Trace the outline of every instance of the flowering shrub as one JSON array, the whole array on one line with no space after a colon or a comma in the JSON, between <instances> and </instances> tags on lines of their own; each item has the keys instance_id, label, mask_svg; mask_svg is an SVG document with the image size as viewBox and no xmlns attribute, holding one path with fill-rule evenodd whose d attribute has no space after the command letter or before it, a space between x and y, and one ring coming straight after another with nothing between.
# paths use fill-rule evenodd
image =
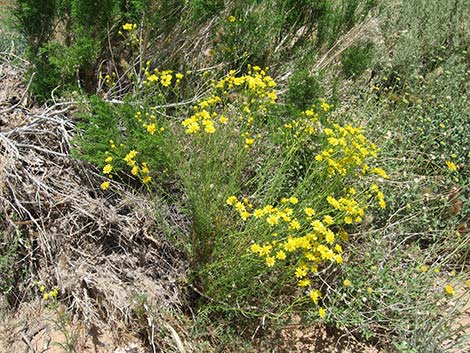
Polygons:
<instances>
[{"instance_id":1,"label":"flowering shrub","mask_svg":"<svg viewBox=\"0 0 470 353\"><path fill-rule=\"evenodd\" d=\"M182 124L186 129L186 134L193 134L199 132L202 126L205 133L211 134L216 132L216 126L219 128L229 123L230 111L237 102L241 109L234 118L237 126L242 131L241 135L245 142L244 146L248 147L254 143L255 138L250 136L249 128L254 124L255 118L266 114L269 105L273 104L276 100L277 96L274 89L276 85L273 79L267 75L267 71L257 66L252 67L248 65L249 70L246 75L237 76L233 70L224 78L213 84L214 93L209 98L202 100L193 108L194 112L191 116L183 121Z\"/></svg>"},{"instance_id":2,"label":"flowering shrub","mask_svg":"<svg viewBox=\"0 0 470 353\"><path fill-rule=\"evenodd\" d=\"M276 83L268 74L268 69L249 65L245 74L231 71L220 79L211 81L209 89L191 106L178 103L178 95L193 73L153 68L147 61L135 79L136 94L144 104L138 109L128 104L115 109L114 137L108 139L99 163L106 178L100 185L104 191L112 187L109 179L127 177L164 192L165 177L171 177L186 194L192 225L190 245L193 268L205 292L217 299L246 304L258 301L251 290L257 281L246 281L274 270L278 283L274 294L296 282L292 296L302 292L317 306L318 315L325 318L327 297L322 284L333 271L345 263L343 248L347 249L348 232L353 225L361 223L370 207L375 203L385 209L384 196L378 184L378 180L389 177L383 169L374 166L379 149L366 138L362 128L335 123L329 113L335 108L324 99L318 99L318 104L300 113L287 114L277 102ZM131 42L138 40L135 24L125 24L122 29ZM240 221L227 214L224 204L232 206L238 213ZM227 268L230 261L237 261L234 268ZM109 129L110 119L100 122ZM163 107L175 107L167 112ZM176 101L168 105L168 98ZM251 196L239 198L235 194ZM260 303L261 307L273 304ZM297 170L295 175L290 174L293 169ZM282 194L291 196L279 198Z\"/></svg>"},{"instance_id":3,"label":"flowering shrub","mask_svg":"<svg viewBox=\"0 0 470 353\"><path fill-rule=\"evenodd\" d=\"M310 169L319 177L330 182L339 182L344 186L329 193L317 189L312 193L301 187L296 188L302 197L291 196L282 198L275 203L254 208L252 203L247 197L240 199L233 195L226 199L226 204L232 207L245 223L246 231L252 235L252 241L248 251L262 259L267 268L287 272L294 278L297 284L318 308L319 317L325 317L325 309L320 304L323 295L320 287L324 276L331 273L332 268L343 265L344 261L342 253L348 237L347 229L352 225L361 223L373 199L381 209L386 207L384 196L379 187L373 180L389 177L382 168L368 166L377 156L378 148L364 136L361 129L347 125L343 127L326 119L326 124L320 124L320 114L327 114L333 106L322 100L318 110L313 109L303 112L299 118L285 124L281 130L292 132L285 143L290 146L295 141L306 139L311 144L316 142L320 150L311 161ZM367 176L368 180L359 180Z\"/></svg>"}]
</instances>

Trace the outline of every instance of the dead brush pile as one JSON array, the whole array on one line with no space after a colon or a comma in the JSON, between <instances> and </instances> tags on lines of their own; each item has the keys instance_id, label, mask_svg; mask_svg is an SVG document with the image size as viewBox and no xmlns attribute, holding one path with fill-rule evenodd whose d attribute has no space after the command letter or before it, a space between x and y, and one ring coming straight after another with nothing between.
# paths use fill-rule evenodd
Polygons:
<instances>
[{"instance_id":1,"label":"dead brush pile","mask_svg":"<svg viewBox=\"0 0 470 353\"><path fill-rule=\"evenodd\" d=\"M115 330L123 329L149 337L159 332L159 338L153 339L167 352L173 346L171 335L161 335L162 330L168 333L168 321L181 308L183 295L177 281L186 275L187 265L183 255L165 238L155 220L155 203L117 185L112 193L103 191L98 187L103 180L94 168L71 158L70 153L74 123L67 114L72 104L62 103L42 108L26 109L19 100L15 106L1 101L0 112L0 205L0 255L10 242L18 238L20 250L15 265L18 274L22 268L28 276L17 277L15 285L8 298L11 307L40 297L35 282L43 283L47 288L59 287L59 299L87 325L107 325ZM2 62L3 79L21 76L22 72ZM16 85L4 85L4 89L12 90L20 84L17 78Z\"/></svg>"}]
</instances>

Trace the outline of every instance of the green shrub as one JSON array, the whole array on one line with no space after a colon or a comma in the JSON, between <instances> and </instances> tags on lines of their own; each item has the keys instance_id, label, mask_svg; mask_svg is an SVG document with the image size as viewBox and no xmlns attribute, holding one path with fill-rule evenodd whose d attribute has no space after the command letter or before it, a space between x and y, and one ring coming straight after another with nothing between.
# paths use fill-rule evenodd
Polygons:
<instances>
[{"instance_id":1,"label":"green shrub","mask_svg":"<svg viewBox=\"0 0 470 353\"><path fill-rule=\"evenodd\" d=\"M16 297L17 291L27 271L26 264L22 261L20 240L18 236L11 238L0 232L0 294L5 295L11 305L17 303L18 298Z\"/></svg>"},{"instance_id":2,"label":"green shrub","mask_svg":"<svg viewBox=\"0 0 470 353\"><path fill-rule=\"evenodd\" d=\"M28 56L35 68L36 75L32 84L32 89L39 99L45 100L54 88L60 87L59 92L65 88L81 88L88 92L93 92L96 86L97 76L96 68L98 61L107 55L107 47L108 29L118 24L126 17L141 17L142 13L128 13L132 10L143 11L147 0L129 2L122 0L108 0L99 2L88 0L65 0L61 1L51 0L36 1L18 0L15 12L19 24L19 28L26 38L28 45Z\"/></svg>"},{"instance_id":3,"label":"green shrub","mask_svg":"<svg viewBox=\"0 0 470 353\"><path fill-rule=\"evenodd\" d=\"M190 3L191 18L197 22L202 22L215 15L224 7L224 0L191 0Z\"/></svg>"},{"instance_id":4,"label":"green shrub","mask_svg":"<svg viewBox=\"0 0 470 353\"><path fill-rule=\"evenodd\" d=\"M342 70L344 74L347 78L356 77L362 74L366 69L371 67L372 62L374 53L374 44L371 42L361 45L357 45L347 49L342 55L341 60L342 66Z\"/></svg>"},{"instance_id":5,"label":"green shrub","mask_svg":"<svg viewBox=\"0 0 470 353\"><path fill-rule=\"evenodd\" d=\"M42 0L38 1L34 0L17 0L17 5L14 13L18 21L19 30L24 36L28 44L28 48L32 55L33 56L37 54L41 46L49 40L53 34L54 30L55 19L57 2L54 0Z\"/></svg>"},{"instance_id":6,"label":"green shrub","mask_svg":"<svg viewBox=\"0 0 470 353\"><path fill-rule=\"evenodd\" d=\"M300 110L304 110L318 102L319 98L324 96L324 89L322 86L322 79L320 74L311 74L307 69L301 69L297 71L290 77L286 94L286 102Z\"/></svg>"}]
</instances>

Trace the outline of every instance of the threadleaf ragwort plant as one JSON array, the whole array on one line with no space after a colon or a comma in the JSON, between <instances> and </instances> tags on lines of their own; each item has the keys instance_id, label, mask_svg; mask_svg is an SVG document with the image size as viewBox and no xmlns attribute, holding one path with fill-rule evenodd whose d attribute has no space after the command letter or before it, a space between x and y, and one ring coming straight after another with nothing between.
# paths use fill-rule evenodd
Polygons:
<instances>
[{"instance_id":1,"label":"threadleaf ragwort plant","mask_svg":"<svg viewBox=\"0 0 470 353\"><path fill-rule=\"evenodd\" d=\"M366 138L361 128L335 123L330 115L334 107L323 99L318 99L318 104L292 117L281 116L275 82L268 74L268 69L248 65L246 75L231 70L226 76L212 82L206 93L191 106L172 104L175 108L170 115L159 112L168 96L177 97L182 83L191 72L181 73L170 70L151 69L151 63L146 63L143 68L143 78L133 80L141 84L136 94L147 104L136 109L126 103L127 108L118 107L125 118L125 130L118 127L121 123L119 116L106 128L116 135L100 145L107 145L99 163L106 178L135 179L155 192L165 192L166 177L175 178L179 189L187 195L187 214L192 220L192 231L188 244L195 280L202 291L224 304L223 310L243 310L235 307L257 304L253 314L272 309L273 303L260 301L255 292L258 277L275 269L276 288L263 288L275 296L296 282L288 294L292 297L304 292L318 308L318 315L323 318L326 314L327 296L323 286L338 267L344 266L343 247L347 245L348 231L356 224L360 224L373 204L385 209L386 203L378 182L388 177L384 170L375 166L378 148ZM238 211L241 221L227 212L224 203ZM132 24L125 24L122 29L131 36L137 28ZM101 183L102 190L110 190L110 179ZM146 94L156 98L145 100ZM162 175L161 168L169 170ZM254 209L252 202L260 205Z\"/></svg>"}]
</instances>

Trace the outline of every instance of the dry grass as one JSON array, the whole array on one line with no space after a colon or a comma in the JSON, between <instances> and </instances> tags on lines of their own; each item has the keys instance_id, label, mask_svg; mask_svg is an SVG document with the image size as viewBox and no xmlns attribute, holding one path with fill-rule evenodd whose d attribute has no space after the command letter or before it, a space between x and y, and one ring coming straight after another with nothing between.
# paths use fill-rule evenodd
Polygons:
<instances>
[{"instance_id":1,"label":"dry grass","mask_svg":"<svg viewBox=\"0 0 470 353\"><path fill-rule=\"evenodd\" d=\"M74 123L67 114L73 106L65 101L49 107L29 108L17 102L13 109L8 108L9 101L0 103L2 107L0 137L0 228L5 235L1 242L6 242L15 237L20 237L24 264L31 276L8 300L14 306L40 295L32 280L45 284L48 289L58 285L60 301L67 304L67 310L78 315L80 321L89 328L94 326L126 329L146 335L149 329L155 331L165 330L161 315L172 316L183 306L185 296L177 282L187 271L187 265L183 256L164 236L155 221L156 208L155 203L117 185L113 186L116 192L112 194L102 191L99 187L103 177L93 168L71 158L69 154ZM21 95L25 88L18 79L23 72L3 61L1 71L10 85L3 85L2 98ZM155 338L164 344L165 339ZM158 212L163 212L160 204Z\"/></svg>"}]
</instances>

